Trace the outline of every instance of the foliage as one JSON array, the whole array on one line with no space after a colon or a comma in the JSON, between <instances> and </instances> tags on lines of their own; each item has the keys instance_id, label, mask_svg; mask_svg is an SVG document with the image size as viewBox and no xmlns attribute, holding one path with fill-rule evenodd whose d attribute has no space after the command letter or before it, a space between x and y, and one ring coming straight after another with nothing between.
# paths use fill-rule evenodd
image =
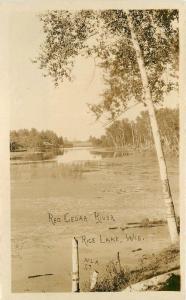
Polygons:
<instances>
[{"instance_id":1,"label":"foliage","mask_svg":"<svg viewBox=\"0 0 186 300\"><path fill-rule=\"evenodd\" d=\"M40 131L40 132L34 128L30 129L32 130L24 129L17 130L12 130L10 133L10 149L11 151L15 151L19 149L34 149L38 148L42 149L59 147L59 146L63 146L63 139L62 137L58 137L54 132L50 130Z\"/></svg>"},{"instance_id":2,"label":"foliage","mask_svg":"<svg viewBox=\"0 0 186 300\"><path fill-rule=\"evenodd\" d=\"M179 247L176 243L175 245L171 246L156 254L153 253L149 255L143 255L141 260L140 258L138 262L138 267L135 269L130 269L126 267L121 267L121 269L118 268L118 261L112 261L107 264L105 274L100 277L97 283L95 290L97 292L107 292L120 291L131 285L136 283L153 277L161 274L166 273L172 270L179 269L180 266ZM180 290L180 279L177 278L176 283L178 284L174 285L174 290ZM166 282L166 285L160 290L173 290L170 282L169 286Z\"/></svg>"},{"instance_id":3,"label":"foliage","mask_svg":"<svg viewBox=\"0 0 186 300\"><path fill-rule=\"evenodd\" d=\"M173 10L136 10L130 12L133 22L134 29L138 40L143 57L144 63L148 78L152 99L154 103L159 103L163 101L163 96L176 87L175 76L176 78L178 63L178 27L175 26L175 22L178 18L178 12ZM105 76L105 80L107 88L103 94L103 101L102 105L103 109L111 113L112 118L118 115L121 111L125 110L126 107L131 101L144 102L144 97L141 78L134 48L131 42L125 15L123 12L119 11L106 11L106 19L107 29L113 31L115 36L119 29L119 37L117 41L110 50L112 55L102 60L102 67L106 69ZM99 117L100 106L97 114ZM122 21L118 25L118 19ZM95 106L95 112L97 107Z\"/></svg>"},{"instance_id":4,"label":"foliage","mask_svg":"<svg viewBox=\"0 0 186 300\"><path fill-rule=\"evenodd\" d=\"M103 94L103 101L97 105L90 105L91 109L99 118L105 110L110 113L112 118L125 109L130 101L144 102L142 84L135 52L131 40L131 36L126 13L124 10L88 10L70 11L54 10L41 14L40 19L43 24L43 28L45 35L45 39L38 57L34 62L38 62L41 69L45 71L44 76L52 76L56 86L65 79L71 80L72 69L78 55L89 56L95 56L97 63L103 70L103 74L106 88ZM156 103L162 102L164 95L177 86L177 78L179 51L178 10L131 10L130 14L132 18L134 27L141 49L148 78L153 101Z\"/></svg>"},{"instance_id":5,"label":"foliage","mask_svg":"<svg viewBox=\"0 0 186 300\"><path fill-rule=\"evenodd\" d=\"M149 119L148 115L146 111L142 111L135 121L130 121L127 119L118 120L113 122L106 130L106 134L100 137L101 138L90 137L90 140L94 146L122 148L128 147L131 148L138 148L136 149L146 148L150 149L153 145L153 141ZM166 150L178 152L179 142L179 113L178 109L162 108L156 111L157 118L164 148Z\"/></svg>"}]
</instances>

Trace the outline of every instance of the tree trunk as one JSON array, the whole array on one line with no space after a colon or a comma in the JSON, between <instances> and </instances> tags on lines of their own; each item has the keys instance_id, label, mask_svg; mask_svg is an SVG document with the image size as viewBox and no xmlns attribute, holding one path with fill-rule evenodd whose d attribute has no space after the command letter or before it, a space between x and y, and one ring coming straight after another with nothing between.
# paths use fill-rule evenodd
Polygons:
<instances>
[{"instance_id":1,"label":"tree trunk","mask_svg":"<svg viewBox=\"0 0 186 300\"><path fill-rule=\"evenodd\" d=\"M149 115L152 132L153 136L158 159L159 165L160 174L162 183L163 193L166 209L166 214L170 235L172 243L176 242L178 239L178 231L176 221L176 216L171 193L170 188L165 159L162 147L160 135L156 117L155 112L154 105L152 100L146 71L142 54L135 32L133 26L132 19L129 12L126 12L129 26L131 33L131 37L134 49L135 50L139 67L144 92L145 102L147 106Z\"/></svg>"},{"instance_id":2,"label":"tree trunk","mask_svg":"<svg viewBox=\"0 0 186 300\"><path fill-rule=\"evenodd\" d=\"M132 142L134 148L135 141L134 136L134 132L132 122L131 124L131 128L132 138Z\"/></svg>"},{"instance_id":3,"label":"tree trunk","mask_svg":"<svg viewBox=\"0 0 186 300\"><path fill-rule=\"evenodd\" d=\"M108 136L110 137L113 143L114 148L117 148L117 145L113 136L110 132L111 131L107 131Z\"/></svg>"},{"instance_id":4,"label":"tree trunk","mask_svg":"<svg viewBox=\"0 0 186 300\"><path fill-rule=\"evenodd\" d=\"M79 283L79 261L78 244L78 239L77 241L75 237L72 240L72 292L80 292Z\"/></svg>"}]
</instances>

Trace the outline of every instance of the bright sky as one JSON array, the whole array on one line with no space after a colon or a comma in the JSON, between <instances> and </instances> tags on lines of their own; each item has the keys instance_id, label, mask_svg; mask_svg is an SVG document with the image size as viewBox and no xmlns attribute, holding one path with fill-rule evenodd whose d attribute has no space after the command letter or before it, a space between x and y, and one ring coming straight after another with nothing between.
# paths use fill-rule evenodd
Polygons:
<instances>
[{"instance_id":1,"label":"bright sky","mask_svg":"<svg viewBox=\"0 0 186 300\"><path fill-rule=\"evenodd\" d=\"M11 129L29 128L33 127L39 130L46 129L54 130L58 134L69 139L79 139L86 140L91 135L97 137L104 133L104 129L101 123L95 122L95 118L89 111L86 103L98 103L101 99L100 94L103 90L103 84L100 71L94 64L93 59L86 60L82 58L78 60L77 64L74 70L74 81L70 83L66 81L57 88L55 88L51 79L43 77L37 65L31 63L31 59L33 59L37 56L39 47L43 39L42 29L41 24L35 13L31 11L26 11L23 13L18 12L11 15L9 31L10 53L10 62L9 69L10 79L11 115ZM174 107L178 100L178 94L172 93L166 100L166 105ZM140 107L131 110L123 116L133 118L139 113Z\"/></svg>"}]
</instances>

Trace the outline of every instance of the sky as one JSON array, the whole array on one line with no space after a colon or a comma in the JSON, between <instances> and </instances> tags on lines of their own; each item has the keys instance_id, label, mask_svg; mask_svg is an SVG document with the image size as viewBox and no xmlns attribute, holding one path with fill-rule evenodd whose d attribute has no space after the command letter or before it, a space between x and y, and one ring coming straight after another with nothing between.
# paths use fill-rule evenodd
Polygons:
<instances>
[{"instance_id":1,"label":"sky","mask_svg":"<svg viewBox=\"0 0 186 300\"><path fill-rule=\"evenodd\" d=\"M27 10L23 13L18 11L13 13L10 17L9 22L9 37L8 35L9 45L10 102L11 112L10 119L11 129L29 128L27 129L35 128L39 130L49 129L54 131L59 135L66 137L70 140L84 140L88 139L90 135L98 137L105 132L102 122L96 122L95 118L88 108L87 103L98 103L102 100L100 95L104 88L101 72L95 65L93 59L89 59L79 58L73 71L73 82L64 81L58 88L55 88L51 78L43 77L37 65L30 62L38 55L40 45L44 38L40 21L35 12ZM174 107L178 104L178 96L175 92L166 97L165 106ZM128 111L123 117L134 118L138 115L141 109L140 105Z\"/></svg>"}]
</instances>

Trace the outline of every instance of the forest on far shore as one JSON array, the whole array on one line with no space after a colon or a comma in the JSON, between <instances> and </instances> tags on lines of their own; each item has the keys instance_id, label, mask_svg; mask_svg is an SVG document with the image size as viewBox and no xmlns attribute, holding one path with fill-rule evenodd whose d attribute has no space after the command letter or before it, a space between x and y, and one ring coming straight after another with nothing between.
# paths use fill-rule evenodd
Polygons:
<instances>
[{"instance_id":1,"label":"forest on far shore","mask_svg":"<svg viewBox=\"0 0 186 300\"><path fill-rule=\"evenodd\" d=\"M148 113L146 111L142 111L135 121L131 121L126 118L113 122L110 126L105 129L105 134L98 138L90 136L90 141L94 146L105 147L113 147L117 149L124 148L147 149L151 149L154 144L151 129ZM166 152L173 152L178 153L179 141L179 108L172 109L168 108L161 108L156 110L156 114L163 146Z\"/></svg>"},{"instance_id":2,"label":"forest on far shore","mask_svg":"<svg viewBox=\"0 0 186 300\"><path fill-rule=\"evenodd\" d=\"M111 125L105 128L105 134L98 138L90 136L89 140L90 146L119 149L133 149L140 150L153 148L154 144L150 124L148 113L143 110L134 122L126 118L112 122ZM58 135L51 130L39 131L34 128L27 130L29 129L12 130L10 133L10 152L19 151L26 151L30 150L35 151L46 151L50 149L63 147L73 147L73 142L68 141L68 139ZM166 152L173 152L178 153L179 141L179 112L178 108L174 109L166 108L160 108L156 113L163 145Z\"/></svg>"},{"instance_id":3,"label":"forest on far shore","mask_svg":"<svg viewBox=\"0 0 186 300\"><path fill-rule=\"evenodd\" d=\"M25 151L29 150L36 151L44 151L52 148L56 148L63 147L65 142L67 145L67 141L61 136L59 136L51 130L39 131L37 129L33 128L29 130L27 129L12 130L10 133L10 150L11 152L18 151Z\"/></svg>"}]
</instances>

